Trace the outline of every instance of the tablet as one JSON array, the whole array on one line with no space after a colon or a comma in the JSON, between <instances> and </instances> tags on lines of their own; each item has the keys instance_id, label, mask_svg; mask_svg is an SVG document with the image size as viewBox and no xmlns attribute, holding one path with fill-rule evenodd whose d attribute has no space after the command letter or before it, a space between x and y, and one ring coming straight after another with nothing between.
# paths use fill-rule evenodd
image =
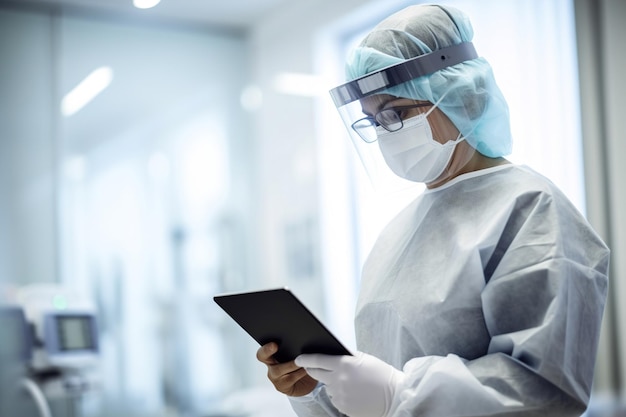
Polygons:
<instances>
[{"instance_id":1,"label":"tablet","mask_svg":"<svg viewBox=\"0 0 626 417\"><path fill-rule=\"evenodd\" d=\"M280 288L260 291L216 295L213 300L254 339L261 345L271 342L276 342L279 346L279 350L273 357L279 362L287 362L292 360L302 353L320 353L334 355L352 355L288 288Z\"/></svg>"}]
</instances>

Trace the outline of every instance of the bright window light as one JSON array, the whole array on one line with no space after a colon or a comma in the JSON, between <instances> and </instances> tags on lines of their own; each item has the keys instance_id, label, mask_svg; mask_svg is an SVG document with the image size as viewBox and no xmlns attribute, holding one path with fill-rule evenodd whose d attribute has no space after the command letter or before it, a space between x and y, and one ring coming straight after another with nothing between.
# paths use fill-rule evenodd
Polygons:
<instances>
[{"instance_id":1,"label":"bright window light","mask_svg":"<svg viewBox=\"0 0 626 417\"><path fill-rule=\"evenodd\" d=\"M100 67L92 72L67 94L63 97L61 104L61 110L63 115L68 117L76 113L86 105L105 89L109 86L113 77L113 70L109 67Z\"/></svg>"},{"instance_id":2,"label":"bright window light","mask_svg":"<svg viewBox=\"0 0 626 417\"><path fill-rule=\"evenodd\" d=\"M133 0L133 4L136 8L143 9L148 9L154 7L161 2L159 1L161 0Z\"/></svg>"}]
</instances>

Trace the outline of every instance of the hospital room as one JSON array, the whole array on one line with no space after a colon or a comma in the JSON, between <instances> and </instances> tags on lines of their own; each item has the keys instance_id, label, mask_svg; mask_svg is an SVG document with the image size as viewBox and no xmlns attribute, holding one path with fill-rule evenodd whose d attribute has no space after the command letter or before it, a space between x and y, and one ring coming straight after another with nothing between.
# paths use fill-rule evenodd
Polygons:
<instances>
[{"instance_id":1,"label":"hospital room","mask_svg":"<svg viewBox=\"0 0 626 417\"><path fill-rule=\"evenodd\" d=\"M626 296L626 140L626 79L626 0L0 0L0 417L331 417L626 416L626 305L619 301Z\"/></svg>"}]
</instances>

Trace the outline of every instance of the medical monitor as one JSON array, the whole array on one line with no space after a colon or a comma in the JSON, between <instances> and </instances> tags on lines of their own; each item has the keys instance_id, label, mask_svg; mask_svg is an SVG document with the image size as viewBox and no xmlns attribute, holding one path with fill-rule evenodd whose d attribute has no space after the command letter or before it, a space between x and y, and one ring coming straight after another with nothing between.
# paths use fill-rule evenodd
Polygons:
<instances>
[{"instance_id":1,"label":"medical monitor","mask_svg":"<svg viewBox=\"0 0 626 417\"><path fill-rule=\"evenodd\" d=\"M33 358L31 362L31 368L36 372L44 372L50 369L60 368L64 369L68 368L77 369L96 366L99 360L99 337L97 318L97 311L90 297L69 288L54 284L31 284L19 289L16 294L16 300L23 309L27 319L32 326L34 338L36 344L33 350Z\"/></svg>"},{"instance_id":2,"label":"medical monitor","mask_svg":"<svg viewBox=\"0 0 626 417\"><path fill-rule=\"evenodd\" d=\"M91 314L77 313L53 312L45 315L44 320L44 333L46 345L49 354L57 354L77 352L97 352L98 348L97 329L95 316Z\"/></svg>"}]
</instances>

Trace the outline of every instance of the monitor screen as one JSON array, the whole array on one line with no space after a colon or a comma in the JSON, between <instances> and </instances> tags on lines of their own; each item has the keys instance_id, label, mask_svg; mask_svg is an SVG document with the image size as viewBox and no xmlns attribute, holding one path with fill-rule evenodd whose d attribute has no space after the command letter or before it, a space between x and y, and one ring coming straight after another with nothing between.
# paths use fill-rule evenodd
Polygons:
<instances>
[{"instance_id":1,"label":"monitor screen","mask_svg":"<svg viewBox=\"0 0 626 417\"><path fill-rule=\"evenodd\" d=\"M92 329L93 323L91 316L72 315L70 316L57 316L57 323L58 337L59 345L59 349L63 351L82 350L91 350L95 348Z\"/></svg>"}]
</instances>

